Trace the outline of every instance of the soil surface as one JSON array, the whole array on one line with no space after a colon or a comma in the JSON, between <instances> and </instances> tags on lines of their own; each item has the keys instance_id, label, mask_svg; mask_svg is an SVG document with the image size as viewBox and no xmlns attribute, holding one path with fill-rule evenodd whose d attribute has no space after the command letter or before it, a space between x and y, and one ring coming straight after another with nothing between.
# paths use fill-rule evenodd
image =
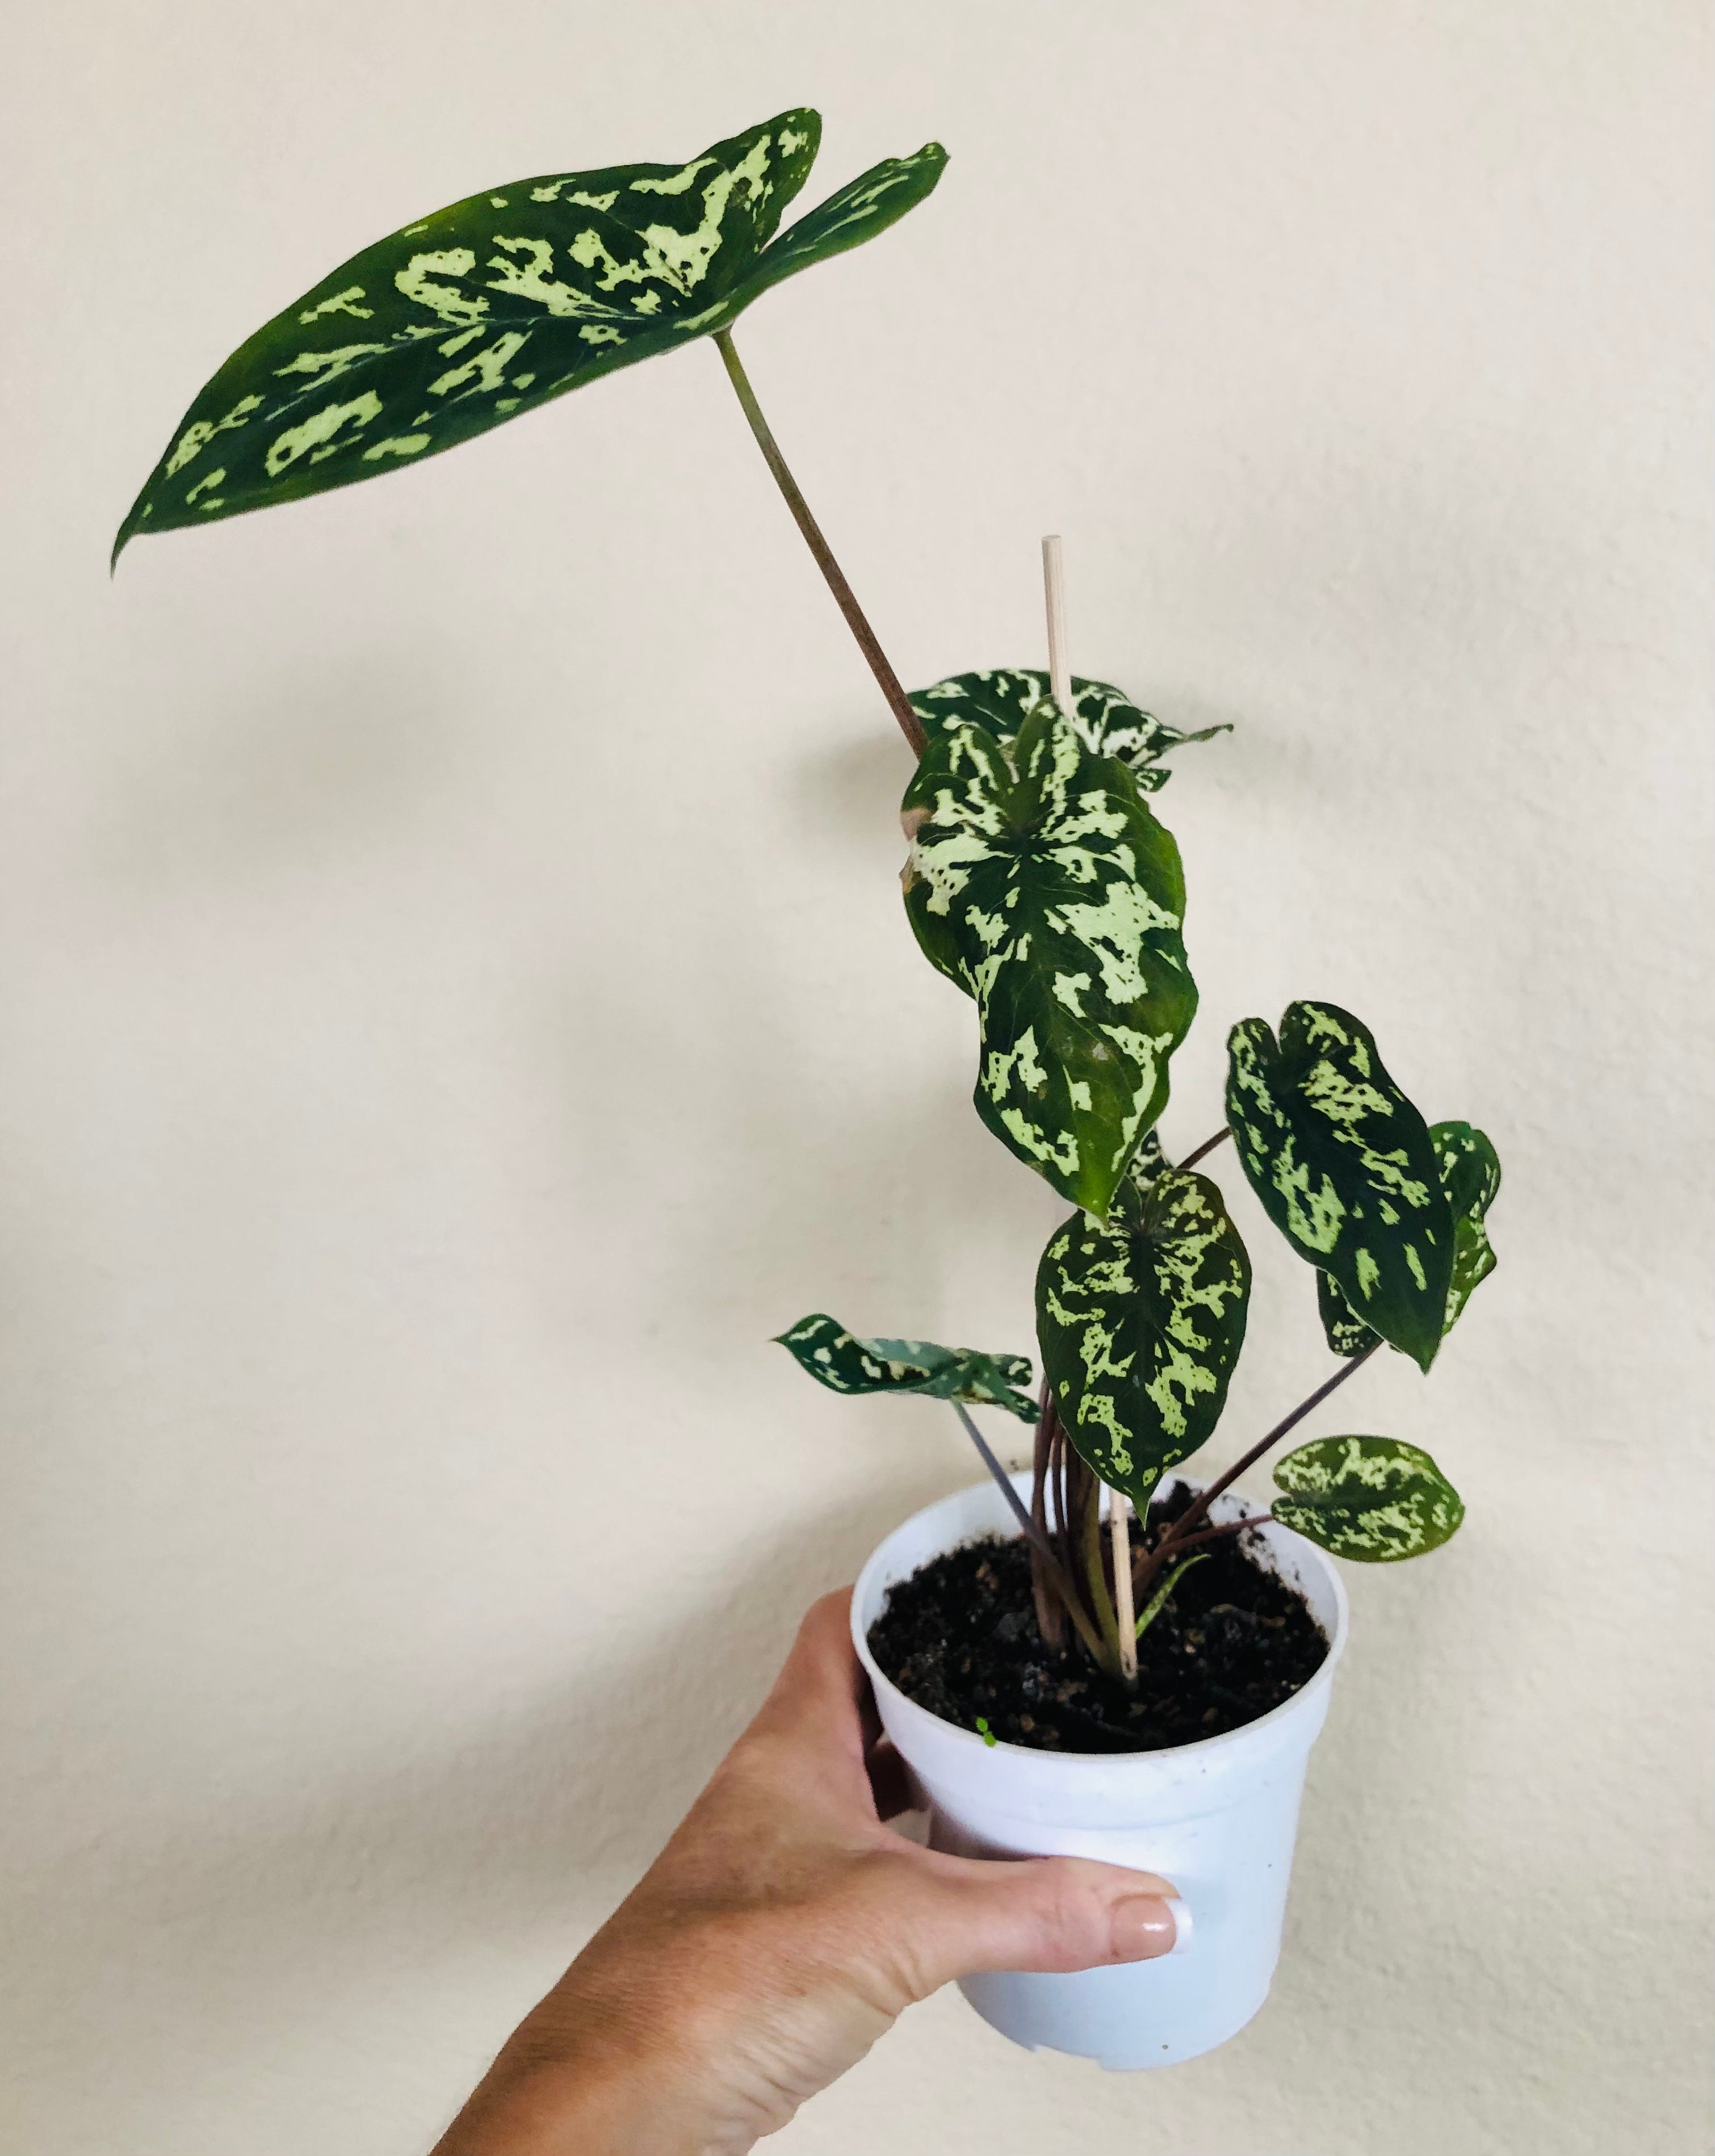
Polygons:
<instances>
[{"instance_id":1,"label":"soil surface","mask_svg":"<svg viewBox=\"0 0 1715 2156\"><path fill-rule=\"evenodd\" d=\"M1167 1748L1237 1729L1279 1705L1307 1683L1327 1656L1329 1642L1300 1596L1241 1548L1249 1535L1214 1542L1208 1561L1191 1567L1138 1643L1139 1681L1135 1693L1096 1669L1076 1640L1060 1656L1045 1650L1035 1617L1029 1546L1022 1537L979 1538L937 1557L893 1589L867 1637L877 1664L907 1697L941 1717L973 1732L981 1717L995 1738L1033 1748L1073 1753L1118 1753ZM1189 1502L1189 1491L1176 1484L1150 1510L1152 1528L1176 1517ZM1131 1526L1135 1548L1142 1532L1135 1517Z\"/></svg>"}]
</instances>

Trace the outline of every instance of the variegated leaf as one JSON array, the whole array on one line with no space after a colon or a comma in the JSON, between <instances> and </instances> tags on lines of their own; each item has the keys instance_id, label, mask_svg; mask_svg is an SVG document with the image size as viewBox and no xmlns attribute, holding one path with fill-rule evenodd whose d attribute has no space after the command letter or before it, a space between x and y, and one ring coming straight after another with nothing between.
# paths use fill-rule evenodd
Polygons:
<instances>
[{"instance_id":1,"label":"variegated leaf","mask_svg":"<svg viewBox=\"0 0 1715 2156\"><path fill-rule=\"evenodd\" d=\"M1162 1472L1200 1447L1218 1423L1245 1334L1250 1277L1249 1257L1215 1183L1194 1171L1164 1169L1145 1190L1127 1180L1111 1221L1076 1214L1051 1238L1039 1266L1036 1286L1038 1336L1045 1374L1064 1426L1081 1455L1102 1480L1127 1493L1142 1511Z\"/></svg>"},{"instance_id":2,"label":"variegated leaf","mask_svg":"<svg viewBox=\"0 0 1715 2156\"><path fill-rule=\"evenodd\" d=\"M1450 1333L1475 1287L1495 1269L1497 1259L1487 1235L1485 1216L1500 1188L1501 1170L1495 1148L1484 1133L1463 1122L1448 1121L1430 1127L1441 1185L1447 1196L1453 1219L1454 1255L1442 1332ZM1328 1343L1333 1353L1348 1358L1363 1351L1378 1336L1354 1312L1343 1292L1325 1271L1317 1273L1318 1306Z\"/></svg>"},{"instance_id":3,"label":"variegated leaf","mask_svg":"<svg viewBox=\"0 0 1715 2156\"><path fill-rule=\"evenodd\" d=\"M927 957L978 1001L981 1041L975 1106L994 1134L1071 1201L1103 1218L1140 1138L1157 1121L1168 1096L1168 1058L1188 1030L1197 1003L1181 937L1184 886L1177 846L1144 803L1124 765L1090 752L1050 703L1041 706L1007 742L971 724L930 740L901 807L912 849L903 875L908 916Z\"/></svg>"},{"instance_id":4,"label":"variegated leaf","mask_svg":"<svg viewBox=\"0 0 1715 2156\"><path fill-rule=\"evenodd\" d=\"M1500 1188L1502 1176L1497 1152L1486 1134L1463 1121L1447 1121L1431 1127L1430 1133L1454 1219L1454 1258L1444 1330L1451 1331L1475 1289L1495 1269L1497 1260L1487 1237L1485 1218Z\"/></svg>"},{"instance_id":5,"label":"variegated leaf","mask_svg":"<svg viewBox=\"0 0 1715 2156\"><path fill-rule=\"evenodd\" d=\"M851 1334L830 1317L819 1313L809 1316L777 1338L808 1373L829 1389L842 1394L901 1393L1004 1408L1025 1421L1036 1421L1040 1409L1029 1391L1033 1374L1030 1358L947 1348L922 1341L863 1338Z\"/></svg>"},{"instance_id":6,"label":"variegated leaf","mask_svg":"<svg viewBox=\"0 0 1715 2156\"><path fill-rule=\"evenodd\" d=\"M1073 711L1067 716L1085 746L1096 754L1117 757L1131 769L1141 791L1153 792L1164 786L1172 773L1160 760L1184 743L1203 742L1232 728L1229 722L1187 734L1144 711L1110 684L1072 676ZM1031 711L1050 695L1048 673L1032 669L981 670L947 678L912 695L911 703L932 738L973 722L1002 741L1012 739Z\"/></svg>"},{"instance_id":7,"label":"variegated leaf","mask_svg":"<svg viewBox=\"0 0 1715 2156\"><path fill-rule=\"evenodd\" d=\"M1395 1562L1425 1553L1449 1541L1464 1519L1464 1504L1428 1453L1404 1441L1368 1435L1328 1437L1301 1446L1279 1460L1273 1478L1283 1494L1271 1507L1275 1518L1338 1556L1364 1563Z\"/></svg>"},{"instance_id":8,"label":"variegated leaf","mask_svg":"<svg viewBox=\"0 0 1715 2156\"><path fill-rule=\"evenodd\" d=\"M1427 1126L1384 1067L1370 1031L1349 1014L1331 1004L1301 1000L1287 1007L1277 1040L1264 1020L1249 1019L1229 1036L1228 1118L1245 1173L1266 1210L1300 1255L1332 1276L1358 1318L1428 1368L1440 1342L1453 1260L1453 1221Z\"/></svg>"},{"instance_id":9,"label":"variegated leaf","mask_svg":"<svg viewBox=\"0 0 1715 2156\"><path fill-rule=\"evenodd\" d=\"M1344 1359L1353 1359L1378 1341L1379 1336L1353 1312L1343 1293L1327 1272L1318 1270L1316 1276L1318 1310L1327 1344L1332 1353Z\"/></svg>"},{"instance_id":10,"label":"variegated leaf","mask_svg":"<svg viewBox=\"0 0 1715 2156\"><path fill-rule=\"evenodd\" d=\"M1153 1128L1144 1133L1128 1163L1122 1190L1127 1185L1132 1186L1139 1195L1147 1194L1168 1168L1157 1129Z\"/></svg>"},{"instance_id":11,"label":"variegated leaf","mask_svg":"<svg viewBox=\"0 0 1715 2156\"><path fill-rule=\"evenodd\" d=\"M437 454L613 370L726 328L768 285L881 232L934 187L946 158L938 144L874 167L769 245L783 209L804 184L819 142L819 116L798 109L757 126L680 166L642 164L505 182L412 223L345 262L241 345L199 394L121 528L114 558L131 536L208 521L356 482Z\"/></svg>"}]
</instances>

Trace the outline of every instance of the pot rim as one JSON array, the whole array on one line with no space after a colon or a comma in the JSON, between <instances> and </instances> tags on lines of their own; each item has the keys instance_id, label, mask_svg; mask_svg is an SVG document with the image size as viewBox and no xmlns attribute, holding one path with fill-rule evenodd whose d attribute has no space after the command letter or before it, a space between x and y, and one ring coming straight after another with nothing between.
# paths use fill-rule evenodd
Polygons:
<instances>
[{"instance_id":1,"label":"pot rim","mask_svg":"<svg viewBox=\"0 0 1715 2156\"><path fill-rule=\"evenodd\" d=\"M1178 1745L1134 1753L1050 1752L997 1737L991 1741L940 1716L901 1692L873 1659L859 1614L882 1560L895 1538L929 1513L973 1492L997 1493L992 1478L986 1477L937 1498L896 1525L875 1547L860 1572L850 1597L849 1622L853 1645L876 1692L883 1687L904 1707L979 1753L1003 1752L1021 1760L1098 1768L1110 1774L1134 1762L1158 1768L1163 1762L1208 1760L1282 1723L1331 1687L1334 1671L1347 1645L1349 1632L1349 1605L1343 1579L1327 1553L1282 1523L1271 1520L1258 1531L1300 1562L1318 1568L1327 1582L1335 1608L1335 1624L1324 1660L1305 1684L1272 1709L1233 1730ZM1236 1485L1214 1501L1210 1517L1218 1519L1230 1503L1254 1504ZM1032 1471L1021 1470L1008 1476L1015 1490L1029 1502L1034 1480ZM1204 1481L1171 1469L1162 1479L1186 1483L1195 1494L1208 1486ZM959 1545L949 1542L937 1554Z\"/></svg>"}]
</instances>

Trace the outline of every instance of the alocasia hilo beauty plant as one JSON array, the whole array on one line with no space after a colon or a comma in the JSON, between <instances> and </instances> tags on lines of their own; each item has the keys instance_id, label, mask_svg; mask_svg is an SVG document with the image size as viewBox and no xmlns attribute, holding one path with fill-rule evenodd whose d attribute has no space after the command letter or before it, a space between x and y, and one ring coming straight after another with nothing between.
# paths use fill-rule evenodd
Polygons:
<instances>
[{"instance_id":1,"label":"alocasia hilo beauty plant","mask_svg":"<svg viewBox=\"0 0 1715 2156\"><path fill-rule=\"evenodd\" d=\"M1035 1276L1042 1391L1026 1358L854 1335L828 1316L809 1317L781 1337L806 1370L838 1392L922 1394L952 1401L1009 1496L1014 1494L967 1409L999 1406L1036 1427L1033 1504L1012 1498L1032 1544L1038 1620L1046 1641L1128 1676L1136 1642L1207 1538L1244 1526L1209 1523L1212 1500L1385 1343L1427 1368L1493 1259L1482 1224L1500 1180L1494 1148L1466 1122L1427 1123L1388 1073L1368 1027L1331 1003L1295 1001L1276 1029L1250 1018L1231 1029L1225 1128L1177 1166L1165 1159L1154 1130L1198 999L1182 937L1185 896L1178 848L1149 803L1169 775L1163 758L1189 739L1102 682L1074 678L1057 698L1035 670L970 671L906 695L780 456L731 335L741 312L781 280L876 236L931 193L947 162L938 144L875 166L781 234L778 226L815 159L820 120L807 109L781 114L680 165L635 165L503 182L407 226L343 263L239 346L198 396L118 532L114 558L131 538L212 521L377 476L435 455L620 367L711 336L757 440L917 762L904 797L906 912L924 955L975 1004L980 1035L975 1107L993 1135L1076 1209L1049 1240ZM1320 1316L1339 1368L1172 1522L1127 1541L1127 1507L1146 1519L1156 1486L1214 1433L1245 1335L1251 1263L1217 1186L1194 1163L1230 1133L1245 1176L1291 1247L1316 1269ZM1276 1465L1273 1516L1340 1556L1374 1562L1416 1556L1447 1540L1463 1517L1459 1498L1425 1452L1384 1436L1343 1435L1299 1446ZM1101 1486L1116 1494L1102 1533Z\"/></svg>"}]
</instances>

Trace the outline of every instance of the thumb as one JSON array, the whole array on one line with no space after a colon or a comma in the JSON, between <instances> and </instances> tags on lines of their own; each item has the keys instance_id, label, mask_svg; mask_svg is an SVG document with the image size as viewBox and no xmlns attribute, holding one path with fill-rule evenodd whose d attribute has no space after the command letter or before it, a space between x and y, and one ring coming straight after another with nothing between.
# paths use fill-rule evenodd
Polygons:
<instances>
[{"instance_id":1,"label":"thumb","mask_svg":"<svg viewBox=\"0 0 1715 2156\"><path fill-rule=\"evenodd\" d=\"M991 1970L1063 1972L1153 1958L1189 1947L1191 1917L1173 1883L1156 1875L1076 1857L978 1861L925 1851L932 1890L917 1899L918 1959L931 1990L952 1978Z\"/></svg>"}]
</instances>

